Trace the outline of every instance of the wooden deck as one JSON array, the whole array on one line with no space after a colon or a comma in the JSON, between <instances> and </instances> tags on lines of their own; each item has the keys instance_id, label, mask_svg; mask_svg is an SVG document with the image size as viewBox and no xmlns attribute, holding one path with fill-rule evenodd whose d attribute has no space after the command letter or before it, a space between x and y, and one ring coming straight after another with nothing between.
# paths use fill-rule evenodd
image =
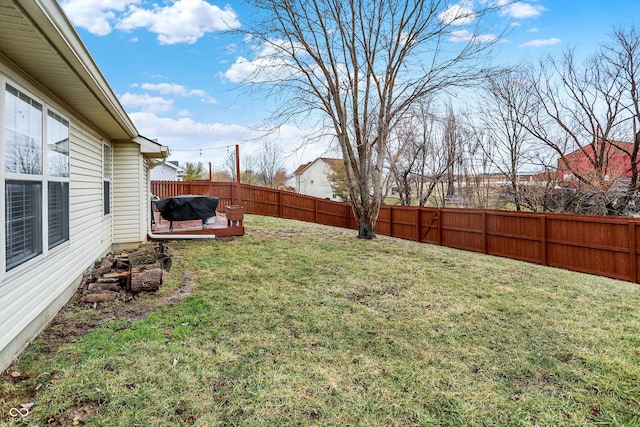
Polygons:
<instances>
[{"instance_id":1,"label":"wooden deck","mask_svg":"<svg viewBox=\"0 0 640 427\"><path fill-rule=\"evenodd\" d=\"M204 227L201 220L185 221L173 221L173 230L170 230L170 222L161 218L160 213L154 210L153 214L155 221L151 228L151 234L148 235L148 240L155 241L159 240L182 239L194 239L213 238L227 236L240 236L244 235L244 227L242 221L228 221L224 213L218 212L216 216L208 220Z\"/></svg>"}]
</instances>

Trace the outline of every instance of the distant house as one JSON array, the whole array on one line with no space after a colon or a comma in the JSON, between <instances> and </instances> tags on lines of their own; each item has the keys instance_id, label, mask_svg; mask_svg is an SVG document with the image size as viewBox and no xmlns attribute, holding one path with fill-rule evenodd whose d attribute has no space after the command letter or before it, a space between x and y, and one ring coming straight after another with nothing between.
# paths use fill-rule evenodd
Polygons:
<instances>
[{"instance_id":1,"label":"distant house","mask_svg":"<svg viewBox=\"0 0 640 427\"><path fill-rule=\"evenodd\" d=\"M153 181L181 181L185 174L184 168L180 167L178 161L169 161L165 163L151 169L150 179Z\"/></svg>"},{"instance_id":2,"label":"distant house","mask_svg":"<svg viewBox=\"0 0 640 427\"><path fill-rule=\"evenodd\" d=\"M605 181L614 181L630 177L632 173L631 159L628 153L632 152L633 144L626 142L617 142L599 141L583 148L574 151L557 160L557 167L558 181L561 186L573 187L578 180L572 171L580 175L586 176L594 171L593 160L600 156L600 151L604 150L603 158L604 162L602 171Z\"/></svg>"},{"instance_id":3,"label":"distant house","mask_svg":"<svg viewBox=\"0 0 640 427\"><path fill-rule=\"evenodd\" d=\"M308 195L320 198L338 201L342 201L342 198L334 193L329 180L329 177L332 172L332 166L343 164L343 159L325 158L317 158L317 159L299 166L294 173L295 189L297 193Z\"/></svg>"},{"instance_id":4,"label":"distant house","mask_svg":"<svg viewBox=\"0 0 640 427\"><path fill-rule=\"evenodd\" d=\"M0 212L5 227L0 239L0 371L4 370L75 292L83 274L98 259L110 251L137 246L146 240L150 221L149 186L149 170L168 156L167 148L140 135L66 17L56 0L0 0L0 102L0 177L3 187Z\"/></svg>"}]
</instances>

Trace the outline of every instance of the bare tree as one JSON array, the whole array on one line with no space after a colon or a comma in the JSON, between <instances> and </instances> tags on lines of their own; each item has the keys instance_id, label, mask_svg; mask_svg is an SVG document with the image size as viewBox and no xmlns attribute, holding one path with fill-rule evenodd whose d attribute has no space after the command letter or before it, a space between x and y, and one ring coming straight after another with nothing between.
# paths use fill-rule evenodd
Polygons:
<instances>
[{"instance_id":1,"label":"bare tree","mask_svg":"<svg viewBox=\"0 0 640 427\"><path fill-rule=\"evenodd\" d=\"M610 141L616 141L625 109L622 97L623 87L612 78L616 74L610 72L605 64L597 56L590 59L582 67L576 63L573 51L567 51L559 61L549 56L530 76L532 93L537 106L523 119L522 124L533 136L555 151L559 157L559 167L566 169L575 178L578 189L576 194L581 201L577 207L583 212L601 214L619 214L624 207L611 190L613 186L609 174L611 152L615 147ZM586 161L589 167L571 160L567 154L578 151Z\"/></svg>"},{"instance_id":2,"label":"bare tree","mask_svg":"<svg viewBox=\"0 0 640 427\"><path fill-rule=\"evenodd\" d=\"M602 64L608 82L617 88L612 92L620 94L623 107L621 112L626 134L630 134L630 145L622 144L617 144L617 147L628 155L630 160L630 178L624 196L619 200L615 210L620 213L632 200L637 210L638 206L638 157L640 146L640 35L634 25L627 29L619 29L613 32L612 42L604 46L595 59Z\"/></svg>"},{"instance_id":3,"label":"bare tree","mask_svg":"<svg viewBox=\"0 0 640 427\"><path fill-rule=\"evenodd\" d=\"M389 143L387 149L389 176L390 184L397 193L399 197L399 204L402 206L410 206L417 189L417 184L419 180L419 172L418 167L424 157L422 152L425 148L425 142L422 138L420 123L410 118L401 121L397 124Z\"/></svg>"},{"instance_id":4,"label":"bare tree","mask_svg":"<svg viewBox=\"0 0 640 427\"><path fill-rule=\"evenodd\" d=\"M488 208L492 200L493 193L492 180L492 154L491 145L487 141L487 135L477 128L472 127L468 119L461 125L456 125L459 136L459 149L460 153L457 158L457 176L464 180L464 186L458 184L459 192L456 202L460 207Z\"/></svg>"},{"instance_id":5,"label":"bare tree","mask_svg":"<svg viewBox=\"0 0 640 427\"><path fill-rule=\"evenodd\" d=\"M227 173L232 177L232 181L237 179L236 170L236 152L233 150L227 150L227 153L225 157L224 164L223 164L226 169Z\"/></svg>"},{"instance_id":6,"label":"bare tree","mask_svg":"<svg viewBox=\"0 0 640 427\"><path fill-rule=\"evenodd\" d=\"M260 185L267 187L275 188L275 181L280 172L284 170L284 164L282 152L280 146L270 141L266 141L259 152L253 157L253 162L255 169L254 173L257 173Z\"/></svg>"},{"instance_id":7,"label":"bare tree","mask_svg":"<svg viewBox=\"0 0 640 427\"><path fill-rule=\"evenodd\" d=\"M514 205L517 212L522 209L521 193L517 175L525 164L532 166L533 162L531 154L535 153L530 133L522 126L523 118L531 114L535 105L529 92L530 86L526 79L522 77L518 71L511 70L495 76L488 76L479 107L477 118L479 129L474 126L474 135L483 137L477 138L480 148L492 159L492 164L503 177L507 180Z\"/></svg>"},{"instance_id":8,"label":"bare tree","mask_svg":"<svg viewBox=\"0 0 640 427\"><path fill-rule=\"evenodd\" d=\"M460 127L456 115L450 105L444 123L444 132L442 140L447 161L446 184L446 199L451 199L455 197L456 179L456 170L460 172L462 161L461 151L462 147L462 136Z\"/></svg>"},{"instance_id":9,"label":"bare tree","mask_svg":"<svg viewBox=\"0 0 640 427\"><path fill-rule=\"evenodd\" d=\"M256 6L266 12L266 19L253 34L268 46L273 55L266 59L280 71L277 75L271 70L262 69L262 82L278 83L277 88L286 91L286 101L279 112L281 120L286 120L296 115L318 113L335 138L342 152L353 211L358 224L358 238L375 238L375 225L382 199L383 169L390 133L396 124L415 103L442 90L471 84L486 72L484 52L497 40L496 36L486 34L487 15L497 10L494 2L483 3L482 10L472 10L464 5L452 5L442 0L409 1L399 0L253 0Z\"/></svg>"}]
</instances>

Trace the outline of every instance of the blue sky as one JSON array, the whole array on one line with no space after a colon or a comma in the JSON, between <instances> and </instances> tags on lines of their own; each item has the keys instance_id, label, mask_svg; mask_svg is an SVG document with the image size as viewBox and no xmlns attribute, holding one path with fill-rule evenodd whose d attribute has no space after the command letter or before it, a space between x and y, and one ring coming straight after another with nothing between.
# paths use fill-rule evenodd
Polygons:
<instances>
[{"instance_id":1,"label":"blue sky","mask_svg":"<svg viewBox=\"0 0 640 427\"><path fill-rule=\"evenodd\" d=\"M215 166L222 165L229 146L240 144L241 156L254 154L267 139L282 146L287 170L291 172L301 163L321 155L336 156L319 143L295 151L306 132L292 125L284 127L276 134L265 136L259 130L262 121L267 118L268 101L241 88L238 84L259 61L260 48L237 32L227 30L244 30L254 11L242 1L194 0L58 0L141 134L171 148L170 160L211 162ZM496 62L517 63L534 60L545 54L559 55L566 48L575 48L578 54L585 56L596 52L599 43L606 43L613 29L640 23L640 0L530 0L517 2L504 9L499 24L508 27L508 35L497 44ZM474 7L474 0L459 0L458 7ZM476 5L490 0L475 0Z\"/></svg>"}]
</instances>

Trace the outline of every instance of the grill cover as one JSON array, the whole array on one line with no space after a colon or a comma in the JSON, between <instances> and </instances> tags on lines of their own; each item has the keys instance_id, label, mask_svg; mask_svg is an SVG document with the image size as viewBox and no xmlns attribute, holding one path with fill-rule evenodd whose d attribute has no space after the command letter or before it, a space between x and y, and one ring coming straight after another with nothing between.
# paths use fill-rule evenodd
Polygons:
<instances>
[{"instance_id":1,"label":"grill cover","mask_svg":"<svg viewBox=\"0 0 640 427\"><path fill-rule=\"evenodd\" d=\"M161 215L165 220L172 221L198 220L197 219L205 220L216 215L216 210L219 199L215 197L203 196L177 196L158 200L155 203Z\"/></svg>"}]
</instances>

